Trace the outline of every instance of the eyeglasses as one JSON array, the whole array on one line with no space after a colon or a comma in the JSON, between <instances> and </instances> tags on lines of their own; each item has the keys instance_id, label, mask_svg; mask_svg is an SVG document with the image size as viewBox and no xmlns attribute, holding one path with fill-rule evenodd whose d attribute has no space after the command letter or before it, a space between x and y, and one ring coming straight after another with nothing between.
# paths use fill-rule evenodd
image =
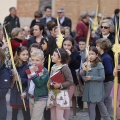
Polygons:
<instances>
[{"instance_id":1,"label":"eyeglasses","mask_svg":"<svg viewBox=\"0 0 120 120\"><path fill-rule=\"evenodd\" d=\"M107 29L111 27L106 26L101 26L101 29L104 29L102 28Z\"/></svg>"},{"instance_id":2,"label":"eyeglasses","mask_svg":"<svg viewBox=\"0 0 120 120\"><path fill-rule=\"evenodd\" d=\"M62 12L58 12L58 14L64 13Z\"/></svg>"}]
</instances>

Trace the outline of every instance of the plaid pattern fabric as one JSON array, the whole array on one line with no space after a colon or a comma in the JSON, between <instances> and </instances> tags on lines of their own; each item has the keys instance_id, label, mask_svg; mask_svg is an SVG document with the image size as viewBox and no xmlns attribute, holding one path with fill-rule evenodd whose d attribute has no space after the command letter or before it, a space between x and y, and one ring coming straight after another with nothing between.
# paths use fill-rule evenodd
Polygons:
<instances>
[{"instance_id":1,"label":"plaid pattern fabric","mask_svg":"<svg viewBox=\"0 0 120 120\"><path fill-rule=\"evenodd\" d=\"M29 68L28 70L27 68L26 73L27 75L29 80L31 80L37 77L38 76L40 76L44 74L44 70L42 65L40 65L36 67L36 70L34 75L32 77L32 74Z\"/></svg>"}]
</instances>

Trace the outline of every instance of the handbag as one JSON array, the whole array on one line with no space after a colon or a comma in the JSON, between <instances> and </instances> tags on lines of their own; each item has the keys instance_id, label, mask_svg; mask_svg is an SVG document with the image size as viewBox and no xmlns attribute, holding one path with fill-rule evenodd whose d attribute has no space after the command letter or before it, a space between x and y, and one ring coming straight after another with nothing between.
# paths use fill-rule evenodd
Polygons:
<instances>
[{"instance_id":1,"label":"handbag","mask_svg":"<svg viewBox=\"0 0 120 120\"><path fill-rule=\"evenodd\" d=\"M80 78L79 70L77 71L76 72L78 83L78 84L75 89L74 96L79 97L81 97L83 94L83 85Z\"/></svg>"}]
</instances>

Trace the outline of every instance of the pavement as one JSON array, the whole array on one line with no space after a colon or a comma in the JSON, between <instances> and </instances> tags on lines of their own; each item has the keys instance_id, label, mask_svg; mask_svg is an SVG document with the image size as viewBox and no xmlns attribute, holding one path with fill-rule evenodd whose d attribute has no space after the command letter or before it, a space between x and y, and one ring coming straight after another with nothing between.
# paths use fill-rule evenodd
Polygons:
<instances>
[{"instance_id":1,"label":"pavement","mask_svg":"<svg viewBox=\"0 0 120 120\"><path fill-rule=\"evenodd\" d=\"M88 113L84 111L84 112L79 110L79 108L77 108L77 120L89 120L89 118ZM9 94L9 91L6 97L7 101L7 111L8 109L7 116L7 120L11 120L12 113L12 109L9 105L10 92ZM23 117L21 109L20 111L19 109L18 120L23 120ZM72 118L72 109L71 107L70 120L74 120Z\"/></svg>"}]
</instances>

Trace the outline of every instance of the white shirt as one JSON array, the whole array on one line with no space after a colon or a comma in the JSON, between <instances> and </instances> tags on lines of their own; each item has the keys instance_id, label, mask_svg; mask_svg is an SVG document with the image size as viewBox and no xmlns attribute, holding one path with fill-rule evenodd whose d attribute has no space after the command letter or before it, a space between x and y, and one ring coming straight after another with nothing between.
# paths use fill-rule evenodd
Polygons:
<instances>
[{"instance_id":1,"label":"white shirt","mask_svg":"<svg viewBox=\"0 0 120 120\"><path fill-rule=\"evenodd\" d=\"M102 35L104 39L105 37L107 39L110 34L110 33L107 35Z\"/></svg>"},{"instance_id":2,"label":"white shirt","mask_svg":"<svg viewBox=\"0 0 120 120\"><path fill-rule=\"evenodd\" d=\"M47 17L49 18L46 18L46 23L47 23L53 19L51 17Z\"/></svg>"},{"instance_id":3,"label":"white shirt","mask_svg":"<svg viewBox=\"0 0 120 120\"><path fill-rule=\"evenodd\" d=\"M62 17L60 20L60 24L62 24L64 22L65 18L66 17Z\"/></svg>"}]
</instances>

